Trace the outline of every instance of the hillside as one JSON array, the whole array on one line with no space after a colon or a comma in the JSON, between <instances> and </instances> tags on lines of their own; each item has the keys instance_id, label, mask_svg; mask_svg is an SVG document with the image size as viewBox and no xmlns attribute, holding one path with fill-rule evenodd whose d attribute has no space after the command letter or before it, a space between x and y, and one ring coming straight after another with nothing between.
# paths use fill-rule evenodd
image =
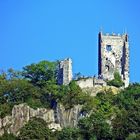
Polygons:
<instances>
[{"instance_id":1,"label":"hillside","mask_svg":"<svg viewBox=\"0 0 140 140\"><path fill-rule=\"evenodd\" d=\"M23 140L35 139L42 140L46 139L49 140L77 140L106 139L104 140L113 139L121 139L119 140L128 139L140 139L140 126L139 128L140 120L140 84L136 83L131 84L125 89L112 86L97 86L93 88L89 88L81 89L76 83L76 81L71 81L70 85L58 85L56 80L57 74L57 62L41 61L41 62L23 67L22 71L17 71L10 69L6 72L2 72L0 75L0 135L1 135L0 139L5 140L14 140L18 139Z\"/></svg>"}]
</instances>

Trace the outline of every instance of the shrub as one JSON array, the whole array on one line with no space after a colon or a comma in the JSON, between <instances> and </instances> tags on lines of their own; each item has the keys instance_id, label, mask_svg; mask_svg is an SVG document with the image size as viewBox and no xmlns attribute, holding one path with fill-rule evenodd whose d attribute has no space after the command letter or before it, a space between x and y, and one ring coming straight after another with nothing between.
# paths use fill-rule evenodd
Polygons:
<instances>
[{"instance_id":1,"label":"shrub","mask_svg":"<svg viewBox=\"0 0 140 140\"><path fill-rule=\"evenodd\" d=\"M121 77L119 73L117 72L115 72L114 75L114 79L109 81L107 81L107 84L110 86L120 87L124 86L124 82L123 82Z\"/></svg>"},{"instance_id":2,"label":"shrub","mask_svg":"<svg viewBox=\"0 0 140 140\"><path fill-rule=\"evenodd\" d=\"M45 140L49 139L50 135L50 131L47 126L47 123L43 120L38 118L34 118L28 122L21 130L19 135L19 139L22 140L30 140L35 139L33 140L37 139L40 140L47 139Z\"/></svg>"}]
</instances>

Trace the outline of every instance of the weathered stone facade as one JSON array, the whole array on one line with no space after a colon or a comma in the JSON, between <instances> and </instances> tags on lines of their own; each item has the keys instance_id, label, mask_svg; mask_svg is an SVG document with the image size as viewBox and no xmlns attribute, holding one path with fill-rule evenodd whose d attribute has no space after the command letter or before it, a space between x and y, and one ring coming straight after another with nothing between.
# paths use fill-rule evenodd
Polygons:
<instances>
[{"instance_id":1,"label":"weathered stone facade","mask_svg":"<svg viewBox=\"0 0 140 140\"><path fill-rule=\"evenodd\" d=\"M100 31L98 40L99 40L98 59L98 77L82 78L78 81L77 80L77 84L82 88L91 87L98 85L106 86L106 80L111 80L114 78L114 74L115 72L119 72L125 84L125 87L128 87L129 83L129 47L128 36L127 34L119 35L111 34L113 35L105 34L104 34L101 32ZM58 79L58 84L63 85L68 85L72 79L72 60L69 58L62 60L59 64Z\"/></svg>"},{"instance_id":2,"label":"weathered stone facade","mask_svg":"<svg viewBox=\"0 0 140 140\"><path fill-rule=\"evenodd\" d=\"M82 78L78 80L77 79L77 83L80 87L80 88L84 89L82 88L92 88L96 86L106 86L106 82L102 79L95 77L88 77L86 78Z\"/></svg>"},{"instance_id":3,"label":"weathered stone facade","mask_svg":"<svg viewBox=\"0 0 140 140\"><path fill-rule=\"evenodd\" d=\"M106 34L104 35L101 31L99 34L99 43L98 66L98 74L104 79L112 80L114 77L114 72L119 72L120 76L121 74L122 79L124 82L126 88L129 84L129 47L128 36L127 34L119 35L111 34L113 35Z\"/></svg>"},{"instance_id":4,"label":"weathered stone facade","mask_svg":"<svg viewBox=\"0 0 140 140\"><path fill-rule=\"evenodd\" d=\"M61 61L60 60L58 71L58 84L63 85L68 85L72 79L72 60L70 58L66 58L68 59L65 59Z\"/></svg>"}]
</instances>

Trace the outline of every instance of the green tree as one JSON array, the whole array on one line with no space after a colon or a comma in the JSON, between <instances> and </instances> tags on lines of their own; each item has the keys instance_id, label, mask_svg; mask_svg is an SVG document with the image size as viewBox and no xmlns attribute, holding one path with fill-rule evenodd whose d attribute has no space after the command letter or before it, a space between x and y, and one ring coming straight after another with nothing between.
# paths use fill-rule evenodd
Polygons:
<instances>
[{"instance_id":1,"label":"green tree","mask_svg":"<svg viewBox=\"0 0 140 140\"><path fill-rule=\"evenodd\" d=\"M124 139L130 134L133 133L137 134L140 133L140 127L139 129L140 120L139 115L140 117L140 85L136 83L134 84L132 84L127 88L123 90L118 94L115 97L113 103L114 101L115 107L116 105L119 109L119 110L116 115L112 121L113 131L114 138L119 139L119 138Z\"/></svg>"},{"instance_id":2,"label":"green tree","mask_svg":"<svg viewBox=\"0 0 140 140\"><path fill-rule=\"evenodd\" d=\"M128 137L127 136L126 140L139 140L140 138L140 132L139 134L131 133L130 133Z\"/></svg>"},{"instance_id":3,"label":"green tree","mask_svg":"<svg viewBox=\"0 0 140 140\"><path fill-rule=\"evenodd\" d=\"M7 79L22 79L23 77L22 76L22 72L20 71L16 71L12 68L11 68L10 69L9 68L7 72L6 76L7 74Z\"/></svg>"},{"instance_id":4,"label":"green tree","mask_svg":"<svg viewBox=\"0 0 140 140\"><path fill-rule=\"evenodd\" d=\"M53 83L50 82L46 83L46 84L42 89L42 94L41 98L40 98L42 103L45 107L54 108L55 108L57 103L59 99L60 92L59 91L59 86Z\"/></svg>"},{"instance_id":5,"label":"green tree","mask_svg":"<svg viewBox=\"0 0 140 140\"><path fill-rule=\"evenodd\" d=\"M23 76L30 81L33 85L41 87L45 85L43 84L47 84L45 83L49 81L54 82L56 82L57 66L57 62L42 61L36 64L33 63L33 64L26 66L23 68Z\"/></svg>"},{"instance_id":6,"label":"green tree","mask_svg":"<svg viewBox=\"0 0 140 140\"><path fill-rule=\"evenodd\" d=\"M80 137L79 129L75 128L63 128L62 131L60 131L58 136L58 140L80 140L81 136Z\"/></svg>"},{"instance_id":7,"label":"green tree","mask_svg":"<svg viewBox=\"0 0 140 140\"><path fill-rule=\"evenodd\" d=\"M118 138L125 139L130 133L134 133L136 134L140 133L140 126L139 128L140 121L140 117L139 119L140 113L139 113L140 111L138 105L136 109L135 107L130 110L130 109L128 110L122 109L116 116L112 121L112 125L113 135L115 139L120 139Z\"/></svg>"},{"instance_id":8,"label":"green tree","mask_svg":"<svg viewBox=\"0 0 140 140\"><path fill-rule=\"evenodd\" d=\"M84 94L81 89L76 83L77 82L73 81L67 86L62 86L62 89L60 86L61 95L59 95L60 99L59 99L61 103L65 106L66 109L68 109L74 106L74 105L81 104L83 103L84 99L80 97L83 97Z\"/></svg>"},{"instance_id":9,"label":"green tree","mask_svg":"<svg viewBox=\"0 0 140 140\"><path fill-rule=\"evenodd\" d=\"M115 72L114 75L114 79L109 81L107 81L107 84L110 86L120 87L124 86L124 82L123 82L121 77L119 73L117 72Z\"/></svg>"},{"instance_id":10,"label":"green tree","mask_svg":"<svg viewBox=\"0 0 140 140\"><path fill-rule=\"evenodd\" d=\"M32 99L34 101L33 99L40 99L41 94L39 89L36 87L35 87L30 83L27 80L23 79L18 79L14 78L10 79L2 78L1 76L0 81L0 115L1 117L5 117L5 115L7 115L11 113L12 107L16 104L25 103L25 102L31 105L30 99Z\"/></svg>"},{"instance_id":11,"label":"green tree","mask_svg":"<svg viewBox=\"0 0 140 140\"><path fill-rule=\"evenodd\" d=\"M104 117L100 112L97 112L92 114L88 117L84 118L79 121L78 126L80 128L81 134L83 134L85 139L87 140L95 138L100 139L110 139L112 138L112 134L111 127L107 121Z\"/></svg>"},{"instance_id":12,"label":"green tree","mask_svg":"<svg viewBox=\"0 0 140 140\"><path fill-rule=\"evenodd\" d=\"M39 140L49 140L51 135L51 131L48 129L47 124L44 120L38 118L34 118L28 122L23 128L22 127L20 131L19 138L21 140L36 140L34 139Z\"/></svg>"},{"instance_id":13,"label":"green tree","mask_svg":"<svg viewBox=\"0 0 140 140\"><path fill-rule=\"evenodd\" d=\"M0 136L0 140L18 140L18 138L12 134L8 134L6 131L3 135L4 136Z\"/></svg>"}]
</instances>

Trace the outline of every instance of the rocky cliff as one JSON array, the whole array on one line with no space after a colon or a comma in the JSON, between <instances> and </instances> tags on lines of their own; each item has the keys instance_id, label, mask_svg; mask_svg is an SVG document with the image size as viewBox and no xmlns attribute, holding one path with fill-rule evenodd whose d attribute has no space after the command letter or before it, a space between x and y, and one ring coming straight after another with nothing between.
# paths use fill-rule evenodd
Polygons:
<instances>
[{"instance_id":1,"label":"rocky cliff","mask_svg":"<svg viewBox=\"0 0 140 140\"><path fill-rule=\"evenodd\" d=\"M0 117L0 135L3 135L5 130L6 131L9 133L13 133L14 135L18 135L20 131L20 127L21 129L30 119L34 117L41 118L47 122L49 128L53 130L60 130L64 127L70 126L71 127L76 126L79 118L80 117L80 113L81 107L80 105L74 106L73 108L65 110L67 109L63 108L65 107L59 104L59 106L58 104L55 110L51 109L49 110L45 108L39 108L35 110L36 109L31 108L26 104L18 104L20 105L15 105L12 110L12 114L11 116L7 116L1 119Z\"/></svg>"}]
</instances>

